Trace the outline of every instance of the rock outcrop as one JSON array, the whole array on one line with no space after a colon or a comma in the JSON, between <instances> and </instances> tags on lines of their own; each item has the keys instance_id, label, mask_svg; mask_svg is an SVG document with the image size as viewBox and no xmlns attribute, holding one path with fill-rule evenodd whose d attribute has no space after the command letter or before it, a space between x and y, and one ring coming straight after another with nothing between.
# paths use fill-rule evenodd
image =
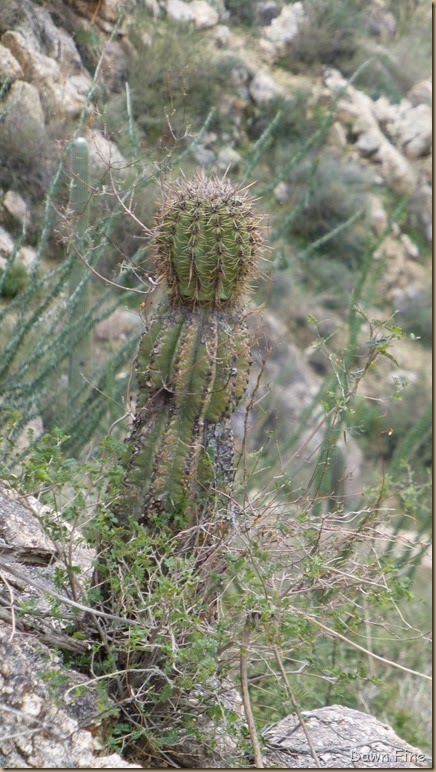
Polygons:
<instances>
[{"instance_id":1,"label":"rock outcrop","mask_svg":"<svg viewBox=\"0 0 436 772\"><path fill-rule=\"evenodd\" d=\"M425 163L425 159L430 159L432 150L431 141L432 132L431 109L427 101L431 92L431 81L422 82L419 89L412 93L412 100L404 99L398 104L393 104L384 96L374 101L368 95L349 84L345 78L336 70L329 70L325 76L325 84L328 92L336 101L336 115L341 125L349 127L350 139L362 157L377 168L385 185L394 191L411 196L411 209L426 238L430 243L432 236L431 187L431 164Z\"/></svg>"},{"instance_id":2,"label":"rock outcrop","mask_svg":"<svg viewBox=\"0 0 436 772\"><path fill-rule=\"evenodd\" d=\"M298 717L290 716L277 723L266 732L265 738L269 751L265 759L268 763L268 767L274 766L280 768L339 768L419 768L428 766L428 760L425 754L401 740L392 728L365 713L339 705L330 706L302 712L305 728ZM318 760L318 765L309 749L306 731L311 737Z\"/></svg>"}]
</instances>

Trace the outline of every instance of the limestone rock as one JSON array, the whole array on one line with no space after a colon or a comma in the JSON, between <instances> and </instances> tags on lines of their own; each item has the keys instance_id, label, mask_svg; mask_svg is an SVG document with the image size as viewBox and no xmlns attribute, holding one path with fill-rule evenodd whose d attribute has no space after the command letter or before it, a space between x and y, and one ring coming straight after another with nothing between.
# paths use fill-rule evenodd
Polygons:
<instances>
[{"instance_id":1,"label":"limestone rock","mask_svg":"<svg viewBox=\"0 0 436 772\"><path fill-rule=\"evenodd\" d=\"M351 130L356 139L356 146L361 154L366 157L370 157L370 161L380 166L381 175L389 187L401 193L410 194L414 191L417 181L417 173L401 152L387 139L380 126L380 104L378 114L374 103L369 96L351 86L337 70L329 70L326 75L325 82L331 93L338 97L337 112L338 119L345 124L351 124Z\"/></svg>"},{"instance_id":2,"label":"limestone rock","mask_svg":"<svg viewBox=\"0 0 436 772\"><path fill-rule=\"evenodd\" d=\"M284 203L290 199L290 190L288 185L284 181L280 181L275 187L273 191L274 197L278 203Z\"/></svg>"},{"instance_id":3,"label":"limestone rock","mask_svg":"<svg viewBox=\"0 0 436 772\"><path fill-rule=\"evenodd\" d=\"M289 46L298 35L305 18L303 3L300 1L284 6L278 16L271 21L271 24L263 29L263 35L265 40L272 44L276 59L285 54Z\"/></svg>"},{"instance_id":4,"label":"limestone rock","mask_svg":"<svg viewBox=\"0 0 436 772\"><path fill-rule=\"evenodd\" d=\"M339 121L335 121L332 125L328 137L329 143L336 148L341 149L345 148L347 143L347 136L346 131L344 127Z\"/></svg>"},{"instance_id":5,"label":"limestone rock","mask_svg":"<svg viewBox=\"0 0 436 772\"><path fill-rule=\"evenodd\" d=\"M378 236L382 235L386 230L388 226L388 216L384 207L379 197L373 195L369 197L368 206L369 221L372 231Z\"/></svg>"},{"instance_id":6,"label":"limestone rock","mask_svg":"<svg viewBox=\"0 0 436 772\"><path fill-rule=\"evenodd\" d=\"M416 158L427 155L431 152L432 128L432 115L431 106L424 104L412 105L407 99L403 99L398 105L391 104L386 97L381 97L373 104L374 115L396 145L401 147L409 158Z\"/></svg>"},{"instance_id":7,"label":"limestone rock","mask_svg":"<svg viewBox=\"0 0 436 772\"><path fill-rule=\"evenodd\" d=\"M267 26L280 14L280 10L278 4L275 0L264 0L256 3L256 8L255 13L256 17L256 21L259 26Z\"/></svg>"},{"instance_id":8,"label":"limestone rock","mask_svg":"<svg viewBox=\"0 0 436 772\"><path fill-rule=\"evenodd\" d=\"M407 234L403 233L400 237L400 239L404 246L407 254L410 259L417 259L419 256L419 249L418 247Z\"/></svg>"},{"instance_id":9,"label":"limestone rock","mask_svg":"<svg viewBox=\"0 0 436 772\"><path fill-rule=\"evenodd\" d=\"M0 700L2 707L2 731L0 739L0 765L7 768L112 768L142 768L124 761L118 754L102 755L102 745L97 737L98 723L95 718L99 711L97 693L88 686L80 691L73 689L87 682L87 678L64 667L59 657L33 637L16 631L12 634L9 628L0 622Z\"/></svg>"},{"instance_id":10,"label":"limestone rock","mask_svg":"<svg viewBox=\"0 0 436 772\"><path fill-rule=\"evenodd\" d=\"M184 0L167 0L167 14L169 18L179 22L187 22L192 21L197 29L205 29L213 27L219 22L219 12L214 8L205 0L193 0L189 3Z\"/></svg>"},{"instance_id":11,"label":"limestone rock","mask_svg":"<svg viewBox=\"0 0 436 772\"><path fill-rule=\"evenodd\" d=\"M3 206L12 219L23 225L29 223L30 213L27 204L20 194L12 190L8 190L3 200Z\"/></svg>"},{"instance_id":12,"label":"limestone rock","mask_svg":"<svg viewBox=\"0 0 436 772\"><path fill-rule=\"evenodd\" d=\"M7 259L12 253L15 246L15 242L9 233L5 229L0 226L0 268L2 271L6 267ZM18 251L15 257L15 265L23 265L27 270L31 270L35 263L36 259L36 250L30 246L22 246Z\"/></svg>"},{"instance_id":13,"label":"limestone rock","mask_svg":"<svg viewBox=\"0 0 436 772\"><path fill-rule=\"evenodd\" d=\"M432 106L432 82L431 78L427 78L413 85L407 94L408 101L414 106L421 104Z\"/></svg>"},{"instance_id":14,"label":"limestone rock","mask_svg":"<svg viewBox=\"0 0 436 772\"><path fill-rule=\"evenodd\" d=\"M94 329L94 335L97 340L104 341L122 339L126 339L129 334L142 324L140 316L135 312L124 309L116 309L108 318L103 320L96 325Z\"/></svg>"},{"instance_id":15,"label":"limestone rock","mask_svg":"<svg viewBox=\"0 0 436 772\"><path fill-rule=\"evenodd\" d=\"M116 143L106 138L100 130L95 129L85 131L85 134L88 144L90 164L96 171L106 171L109 167L113 170L121 171L127 167L127 161L121 153Z\"/></svg>"},{"instance_id":16,"label":"limestone rock","mask_svg":"<svg viewBox=\"0 0 436 772\"><path fill-rule=\"evenodd\" d=\"M77 117L85 104L86 96L90 87L90 77L84 73L76 73L69 77L62 70L56 60L30 47L26 37L21 31L7 31L3 37L3 43L8 47L22 67L26 80L35 85L38 90L46 119L51 120L55 118L73 118Z\"/></svg>"},{"instance_id":17,"label":"limestone rock","mask_svg":"<svg viewBox=\"0 0 436 772\"><path fill-rule=\"evenodd\" d=\"M0 79L3 80L7 79L11 82L15 80L22 80L24 76L21 66L10 50L0 43Z\"/></svg>"},{"instance_id":18,"label":"limestone rock","mask_svg":"<svg viewBox=\"0 0 436 772\"><path fill-rule=\"evenodd\" d=\"M224 48L228 46L232 38L232 34L228 26L222 24L218 24L213 30L213 37L214 43L217 48Z\"/></svg>"},{"instance_id":19,"label":"limestone rock","mask_svg":"<svg viewBox=\"0 0 436 772\"><path fill-rule=\"evenodd\" d=\"M44 30L44 35L39 38L36 32L38 27L25 25L5 32L2 39L2 44L9 49L21 67L24 79L37 87L45 114L46 120L75 118L79 115L84 105L91 81L82 64L77 50L71 38L62 30L58 31L49 14L40 9L36 9L39 13L39 21Z\"/></svg>"},{"instance_id":20,"label":"limestone rock","mask_svg":"<svg viewBox=\"0 0 436 772\"><path fill-rule=\"evenodd\" d=\"M203 144L194 144L191 149L191 153L194 158L199 165L204 167L209 166L215 162L216 158L214 151Z\"/></svg>"},{"instance_id":21,"label":"limestone rock","mask_svg":"<svg viewBox=\"0 0 436 772\"><path fill-rule=\"evenodd\" d=\"M318 388L318 381L305 361L302 353L290 339L288 327L273 314L264 312L261 321L249 316L247 320L250 333L260 343L253 351L254 360L247 393L251 394L250 389L255 386L259 370L268 351L263 380L263 384L274 383L274 391L271 395L271 405L268 410L269 420L274 422L274 430L281 436L290 435L293 427L304 409L308 407ZM252 418L253 422L253 440L260 448L263 438L263 430L260 417L254 409ZM239 438L243 436L243 419L245 408L235 413L234 426L235 435ZM265 397L268 390L268 386L263 385L259 388ZM258 435L254 441L255 431Z\"/></svg>"},{"instance_id":22,"label":"limestone rock","mask_svg":"<svg viewBox=\"0 0 436 772\"><path fill-rule=\"evenodd\" d=\"M63 0L67 5L71 6L76 13L81 16L90 21L107 34L110 34L119 17L120 8L118 0Z\"/></svg>"},{"instance_id":23,"label":"limestone rock","mask_svg":"<svg viewBox=\"0 0 436 772\"><path fill-rule=\"evenodd\" d=\"M56 80L60 77L60 70L56 60L40 52L30 44L31 39L20 30L9 30L2 36L2 42L11 52L20 64L26 80L53 78Z\"/></svg>"},{"instance_id":24,"label":"limestone rock","mask_svg":"<svg viewBox=\"0 0 436 772\"><path fill-rule=\"evenodd\" d=\"M250 83L249 90L250 95L256 104L262 105L276 97L283 95L284 92L281 86L275 81L273 77L263 70L259 70Z\"/></svg>"},{"instance_id":25,"label":"limestone rock","mask_svg":"<svg viewBox=\"0 0 436 772\"><path fill-rule=\"evenodd\" d=\"M11 30L19 30L28 37L29 45L37 50L40 50L40 40L45 33L44 26L41 22L40 9L36 8L30 0L8 0L8 3L2 3L0 7L0 35ZM49 28L46 33L49 34Z\"/></svg>"},{"instance_id":26,"label":"limestone rock","mask_svg":"<svg viewBox=\"0 0 436 772\"><path fill-rule=\"evenodd\" d=\"M131 43L124 39L107 41L101 55L101 76L106 88L115 93L119 93L125 89L125 84L128 79L129 59ZM144 40L145 45L150 45L151 41L150 35L147 42L147 34L145 30L142 36Z\"/></svg>"},{"instance_id":27,"label":"limestone rock","mask_svg":"<svg viewBox=\"0 0 436 772\"><path fill-rule=\"evenodd\" d=\"M424 768L429 766L428 761L423 753L398 737L392 728L370 715L344 706L335 705L302 712L307 729L311 736L321 767L330 768ZM268 749L264 756L264 763L269 768L274 765L280 768L314 768L318 766L312 756L304 730L297 716L291 715L276 724L263 735Z\"/></svg>"},{"instance_id":28,"label":"limestone rock","mask_svg":"<svg viewBox=\"0 0 436 772\"><path fill-rule=\"evenodd\" d=\"M166 9L168 17L173 20L179 22L186 22L193 21L194 15L189 3L185 2L185 0L167 0L167 4Z\"/></svg>"},{"instance_id":29,"label":"limestone rock","mask_svg":"<svg viewBox=\"0 0 436 772\"><path fill-rule=\"evenodd\" d=\"M0 254L4 257L9 257L13 250L14 246L14 240L9 232L2 227L0 227Z\"/></svg>"},{"instance_id":30,"label":"limestone rock","mask_svg":"<svg viewBox=\"0 0 436 772\"><path fill-rule=\"evenodd\" d=\"M206 0L192 0L190 6L193 14L193 18L196 29L207 29L215 26L219 21L219 15L216 9L211 6Z\"/></svg>"},{"instance_id":31,"label":"limestone rock","mask_svg":"<svg viewBox=\"0 0 436 772\"><path fill-rule=\"evenodd\" d=\"M392 12L387 9L383 0L376 0L373 5L370 11L367 23L367 27L369 34L373 35L383 40L387 40L391 39L395 36L397 29L397 25L395 17Z\"/></svg>"},{"instance_id":32,"label":"limestone rock","mask_svg":"<svg viewBox=\"0 0 436 772\"><path fill-rule=\"evenodd\" d=\"M374 259L378 260L383 258L385 261L382 280L384 294L402 313L406 311L406 304L408 311L413 311L413 305L418 295L422 295L428 287L428 275L426 267L418 260L410 254L410 247L408 243L403 241L401 231L398 235L395 228L392 233L385 238L374 254Z\"/></svg>"},{"instance_id":33,"label":"limestone rock","mask_svg":"<svg viewBox=\"0 0 436 772\"><path fill-rule=\"evenodd\" d=\"M235 170L241 163L242 159L240 153L233 148L228 146L224 146L219 150L217 158L217 164L219 169L224 171L227 169Z\"/></svg>"},{"instance_id":34,"label":"limestone rock","mask_svg":"<svg viewBox=\"0 0 436 772\"><path fill-rule=\"evenodd\" d=\"M247 85L250 79L254 73L251 70L250 66L246 63L241 61L234 65L230 74L230 81L234 86L238 94L242 98L247 99L249 96Z\"/></svg>"},{"instance_id":35,"label":"limestone rock","mask_svg":"<svg viewBox=\"0 0 436 772\"><path fill-rule=\"evenodd\" d=\"M8 552L17 562L47 565L55 556L55 546L44 531L40 519L26 507L14 492L6 493L0 485L0 537L3 551L7 546ZM29 425L25 428L27 440L27 429L34 428Z\"/></svg>"},{"instance_id":36,"label":"limestone rock","mask_svg":"<svg viewBox=\"0 0 436 772\"><path fill-rule=\"evenodd\" d=\"M397 311L402 315L409 315L419 305L423 303L425 294L422 285L418 281L404 286L393 287L390 293L390 297Z\"/></svg>"},{"instance_id":37,"label":"limestone rock","mask_svg":"<svg viewBox=\"0 0 436 772\"><path fill-rule=\"evenodd\" d=\"M26 245L20 248L17 254L16 259L16 263L25 266L26 270L31 271L35 264L37 260L37 252L32 246Z\"/></svg>"},{"instance_id":38,"label":"limestone rock","mask_svg":"<svg viewBox=\"0 0 436 772\"><path fill-rule=\"evenodd\" d=\"M421 229L429 245L432 241L433 200L431 184L425 179L420 179L411 198L409 205L409 216L411 227Z\"/></svg>"},{"instance_id":39,"label":"limestone rock","mask_svg":"<svg viewBox=\"0 0 436 772\"><path fill-rule=\"evenodd\" d=\"M63 121L78 118L85 104L87 95L90 85L90 81L85 75L78 75L64 80L52 81L47 77L42 81L36 81L47 121L51 122L55 120Z\"/></svg>"},{"instance_id":40,"label":"limestone rock","mask_svg":"<svg viewBox=\"0 0 436 772\"><path fill-rule=\"evenodd\" d=\"M151 15L156 20L160 15L161 11L158 0L145 0L144 6L147 13Z\"/></svg>"},{"instance_id":41,"label":"limestone rock","mask_svg":"<svg viewBox=\"0 0 436 772\"><path fill-rule=\"evenodd\" d=\"M0 126L0 142L9 152L14 153L24 160L29 159L46 139L45 119L38 90L34 85L17 79L12 85L3 102L4 110L4 117L3 122Z\"/></svg>"}]
</instances>

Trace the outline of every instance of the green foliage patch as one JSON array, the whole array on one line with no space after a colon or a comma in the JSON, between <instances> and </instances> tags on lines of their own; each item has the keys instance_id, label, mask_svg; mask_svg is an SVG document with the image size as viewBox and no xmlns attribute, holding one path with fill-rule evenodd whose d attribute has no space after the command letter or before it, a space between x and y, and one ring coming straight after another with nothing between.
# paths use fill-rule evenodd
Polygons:
<instances>
[{"instance_id":1,"label":"green foliage patch","mask_svg":"<svg viewBox=\"0 0 436 772\"><path fill-rule=\"evenodd\" d=\"M21 264L15 264L9 269L0 270L0 296L7 298L12 298L24 291L29 281L29 274L25 266Z\"/></svg>"}]
</instances>

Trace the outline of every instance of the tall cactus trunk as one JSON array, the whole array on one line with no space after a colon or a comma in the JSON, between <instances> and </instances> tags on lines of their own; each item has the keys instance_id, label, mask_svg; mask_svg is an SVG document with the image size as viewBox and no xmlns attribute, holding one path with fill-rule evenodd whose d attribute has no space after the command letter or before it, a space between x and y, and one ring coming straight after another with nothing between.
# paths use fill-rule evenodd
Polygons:
<instances>
[{"instance_id":1,"label":"tall cactus trunk","mask_svg":"<svg viewBox=\"0 0 436 772\"><path fill-rule=\"evenodd\" d=\"M232 523L233 441L230 419L246 388L250 363L249 339L242 312L243 300L254 269L261 240L249 198L225 181L201 177L168 188L155 225L156 260L161 280L168 286L168 299L159 307L143 335L135 362L138 385L136 412L121 462L124 472L120 493L112 505L99 549L93 585L99 590L98 607L119 620L120 615L137 621L141 635L137 648L126 645L126 630L108 626L105 653L100 652L106 669L108 657L118 674L112 686L117 703L127 698L124 715L132 715L136 727L145 726L150 719L153 728L139 740L139 752L155 755L153 735L159 736L159 725L168 726L177 710L191 714L202 689L193 696L188 666L188 681L183 685L183 662L180 671L172 662L171 648L189 651L191 630L182 619L171 631L171 646L155 641L161 626L159 599L165 585L175 583L174 605L180 593L202 625L214 618L226 563L225 547ZM151 613L151 628L142 622L149 599L157 609ZM159 696L169 689L172 699L160 700ZM194 736L189 734L189 754ZM161 602L168 611L168 599ZM181 757L186 753L182 741Z\"/></svg>"},{"instance_id":2,"label":"tall cactus trunk","mask_svg":"<svg viewBox=\"0 0 436 772\"><path fill-rule=\"evenodd\" d=\"M201 526L217 509L226 510L231 492L233 445L229 419L246 389L250 360L247 331L241 313L243 298L254 270L260 238L250 199L227 182L201 177L168 188L156 222L156 260L161 280L168 285L169 298L159 309L141 341L136 362L139 393L133 429L127 439L123 464L126 470L123 491L113 510L120 523L132 517L152 528L169 525L173 531Z\"/></svg>"},{"instance_id":3,"label":"tall cactus trunk","mask_svg":"<svg viewBox=\"0 0 436 772\"><path fill-rule=\"evenodd\" d=\"M261 240L250 198L226 181L199 176L192 181L184 181L168 188L155 225L156 262L161 280L168 286L168 298L158 309L142 337L135 362L138 384L136 412L131 431L126 440L121 464L125 471L120 494L112 506L112 522L124 531L127 540L134 535L136 524L143 526L152 534L175 537L181 551L194 557L195 566L202 565L228 531L232 519L228 516L232 493L234 449L230 418L246 389L250 363L248 335L242 312L243 301L253 275ZM105 550L103 546L95 578L105 601L109 596Z\"/></svg>"},{"instance_id":4,"label":"tall cactus trunk","mask_svg":"<svg viewBox=\"0 0 436 772\"><path fill-rule=\"evenodd\" d=\"M171 525L172 513L186 514L185 525L191 526L214 507L227 505L232 475L233 445L229 427L229 418L244 392L247 382L249 362L248 334L238 314L203 308L196 310L163 308L156 316L141 341L136 363L139 391L134 425L126 444L124 490L115 509L121 521L130 515L152 527L156 516L160 524ZM220 424L222 440L215 448L209 443L209 426Z\"/></svg>"},{"instance_id":5,"label":"tall cactus trunk","mask_svg":"<svg viewBox=\"0 0 436 772\"><path fill-rule=\"evenodd\" d=\"M76 319L82 318L89 311L90 301L90 290L89 277L86 268L77 255L76 251L83 252L86 235L89 225L89 158L87 142L84 138L77 138L72 144L70 150L70 157L72 176L70 188L70 207L74 229L74 246L70 247L72 252L73 264L69 281L69 292L70 298L74 293L79 292L78 300L74 306ZM73 350L69 358L68 387L70 407L74 404L74 398L83 383L83 375L91 372L92 362L92 344L91 333L87 332ZM80 290L81 281L86 281L85 286Z\"/></svg>"}]
</instances>

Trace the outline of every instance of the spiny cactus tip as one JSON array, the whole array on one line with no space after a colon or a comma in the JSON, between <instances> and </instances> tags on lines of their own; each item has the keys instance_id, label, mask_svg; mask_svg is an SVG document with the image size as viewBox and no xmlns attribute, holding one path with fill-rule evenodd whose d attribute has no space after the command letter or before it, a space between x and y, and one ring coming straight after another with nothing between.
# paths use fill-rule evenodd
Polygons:
<instances>
[{"instance_id":1,"label":"spiny cactus tip","mask_svg":"<svg viewBox=\"0 0 436 772\"><path fill-rule=\"evenodd\" d=\"M156 261L160 277L167 282L172 303L192 307L201 306L215 308L234 305L248 289L250 279L254 276L262 241L257 214L253 210L253 200L247 193L247 189L240 189L225 178L212 177L208 178L202 173L190 180L183 178L165 188L164 200L156 216L155 231Z\"/></svg>"}]
</instances>

